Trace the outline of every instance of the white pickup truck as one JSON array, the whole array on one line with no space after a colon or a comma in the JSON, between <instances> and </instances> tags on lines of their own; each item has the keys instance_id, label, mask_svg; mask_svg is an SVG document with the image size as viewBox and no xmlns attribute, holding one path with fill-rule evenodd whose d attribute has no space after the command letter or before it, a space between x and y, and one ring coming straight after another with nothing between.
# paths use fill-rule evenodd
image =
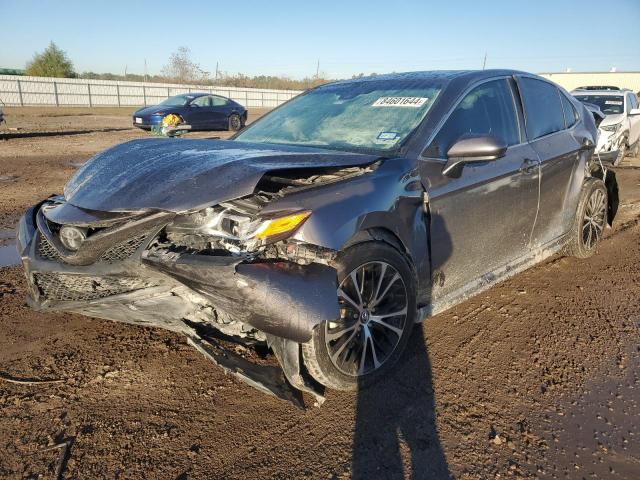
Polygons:
<instances>
[{"instance_id":1,"label":"white pickup truck","mask_svg":"<svg viewBox=\"0 0 640 480\"><path fill-rule=\"evenodd\" d=\"M596 150L603 160L611 161L614 165L618 165L627 154L637 155L640 147L640 110L637 96L633 91L614 87L581 87L571 92L573 96L582 102L597 105L606 116L599 126L600 134Z\"/></svg>"}]
</instances>

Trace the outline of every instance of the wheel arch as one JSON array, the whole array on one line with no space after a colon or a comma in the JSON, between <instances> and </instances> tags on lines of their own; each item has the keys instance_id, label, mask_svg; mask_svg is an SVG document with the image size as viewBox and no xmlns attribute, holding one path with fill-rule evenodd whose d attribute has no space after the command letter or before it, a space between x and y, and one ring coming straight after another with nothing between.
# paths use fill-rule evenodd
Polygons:
<instances>
[{"instance_id":1,"label":"wheel arch","mask_svg":"<svg viewBox=\"0 0 640 480\"><path fill-rule=\"evenodd\" d=\"M396 234L391 229L380 226L378 227L373 227L358 231L345 243L343 249L349 248L356 245L372 241L379 241L387 243L406 257L413 266L413 259L410 251Z\"/></svg>"},{"instance_id":2,"label":"wheel arch","mask_svg":"<svg viewBox=\"0 0 640 480\"><path fill-rule=\"evenodd\" d=\"M386 225L371 225L356 232L344 243L342 250L363 243L376 241L386 243L399 252L407 261L414 277L418 303L423 304L425 300L420 293L428 290L424 288L430 282L431 270L427 219L417 213L415 222L418 222L411 238L403 238Z\"/></svg>"}]
</instances>

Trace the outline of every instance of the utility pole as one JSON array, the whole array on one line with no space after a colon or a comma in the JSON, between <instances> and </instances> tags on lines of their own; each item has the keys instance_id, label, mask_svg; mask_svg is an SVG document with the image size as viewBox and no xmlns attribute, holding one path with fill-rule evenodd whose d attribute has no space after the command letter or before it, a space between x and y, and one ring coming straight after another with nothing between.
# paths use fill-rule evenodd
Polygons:
<instances>
[{"instance_id":1,"label":"utility pole","mask_svg":"<svg viewBox=\"0 0 640 480\"><path fill-rule=\"evenodd\" d=\"M147 82L147 62L145 57L144 62L144 81Z\"/></svg>"},{"instance_id":2,"label":"utility pole","mask_svg":"<svg viewBox=\"0 0 640 480\"><path fill-rule=\"evenodd\" d=\"M218 66L219 64L217 60L216 64L215 75L215 80L217 83L218 75Z\"/></svg>"},{"instance_id":3,"label":"utility pole","mask_svg":"<svg viewBox=\"0 0 640 480\"><path fill-rule=\"evenodd\" d=\"M319 58L317 61L316 75L315 76L317 80L319 77Z\"/></svg>"},{"instance_id":4,"label":"utility pole","mask_svg":"<svg viewBox=\"0 0 640 480\"><path fill-rule=\"evenodd\" d=\"M482 68L482 70L485 70L487 58L487 53L485 52Z\"/></svg>"},{"instance_id":5,"label":"utility pole","mask_svg":"<svg viewBox=\"0 0 640 480\"><path fill-rule=\"evenodd\" d=\"M126 81L127 73L127 65L125 65L124 74L124 78Z\"/></svg>"}]
</instances>

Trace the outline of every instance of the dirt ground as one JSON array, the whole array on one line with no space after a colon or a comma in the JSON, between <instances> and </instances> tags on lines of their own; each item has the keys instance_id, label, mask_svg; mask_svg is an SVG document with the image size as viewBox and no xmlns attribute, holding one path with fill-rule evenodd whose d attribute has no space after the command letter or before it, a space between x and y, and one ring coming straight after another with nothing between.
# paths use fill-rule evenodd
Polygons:
<instances>
[{"instance_id":1,"label":"dirt ground","mask_svg":"<svg viewBox=\"0 0 640 480\"><path fill-rule=\"evenodd\" d=\"M255 391L218 370L177 335L157 329L130 326L68 314L38 314L25 305L25 283L19 267L0 268L0 478L56 478L56 468L62 471L61 478L192 479L279 478L444 478L477 479L502 478L639 479L640 472L640 159L630 159L616 173L621 186L621 208L614 229L609 231L596 256L587 260L556 257L418 326L408 351L393 375L376 388L355 395L330 391L323 407L303 410ZM131 128L127 110L6 109L9 125L0 128L9 138L0 141L0 245L11 246L10 230L25 207L52 193L59 193L76 166L98 151L116 143L149 135ZM52 381L37 384L13 383L12 379ZM223 132L196 134L205 137L229 135Z\"/></svg>"}]
</instances>

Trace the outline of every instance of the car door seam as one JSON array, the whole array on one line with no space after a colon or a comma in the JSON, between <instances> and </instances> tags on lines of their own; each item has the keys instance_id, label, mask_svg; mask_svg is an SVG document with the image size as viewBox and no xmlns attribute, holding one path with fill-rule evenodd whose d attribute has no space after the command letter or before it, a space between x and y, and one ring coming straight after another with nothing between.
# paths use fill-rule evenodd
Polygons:
<instances>
[{"instance_id":1,"label":"car door seam","mask_svg":"<svg viewBox=\"0 0 640 480\"><path fill-rule=\"evenodd\" d=\"M541 165L541 161L539 156L536 150L532 148L535 153L537 158L538 176L538 187L537 204L536 211L530 234L529 242L528 243L530 247L532 244L533 236L539 214L541 195L542 170Z\"/></svg>"}]
</instances>

